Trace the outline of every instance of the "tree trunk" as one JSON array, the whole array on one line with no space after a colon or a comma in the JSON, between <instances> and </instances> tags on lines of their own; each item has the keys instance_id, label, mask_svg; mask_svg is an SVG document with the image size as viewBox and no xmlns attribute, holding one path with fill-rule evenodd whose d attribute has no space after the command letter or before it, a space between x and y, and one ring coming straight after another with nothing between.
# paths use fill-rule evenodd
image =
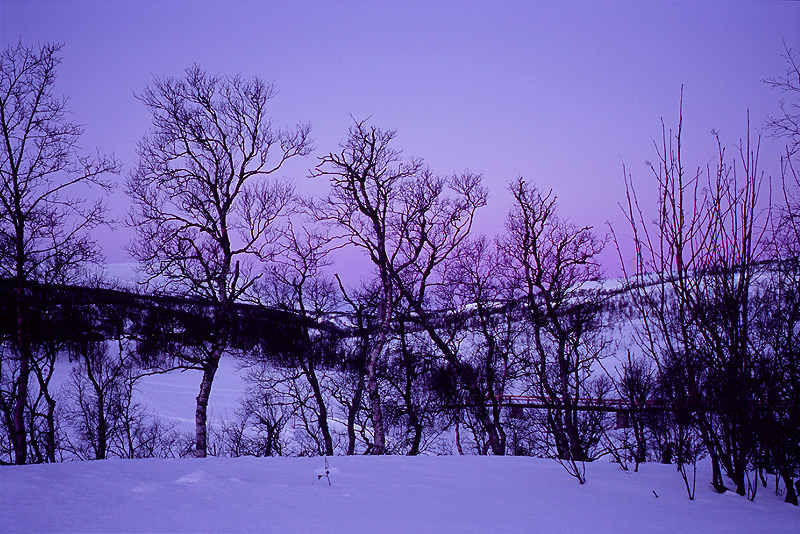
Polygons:
<instances>
[{"instance_id":1,"label":"tree trunk","mask_svg":"<svg viewBox=\"0 0 800 534\"><path fill-rule=\"evenodd\" d=\"M797 481L794 486L791 476L790 476L784 472L783 476L786 487L786 493L785 502L793 505L798 506L798 498L797 489L794 487L800 488L800 481Z\"/></svg>"},{"instance_id":2,"label":"tree trunk","mask_svg":"<svg viewBox=\"0 0 800 534\"><path fill-rule=\"evenodd\" d=\"M420 450L422 437L424 428L416 414L411 407L410 401L408 405L409 424L414 430L411 447L408 453L409 456L415 456L419 454Z\"/></svg>"},{"instance_id":3,"label":"tree trunk","mask_svg":"<svg viewBox=\"0 0 800 534\"><path fill-rule=\"evenodd\" d=\"M631 413L636 445L636 451L634 456L635 466L635 472L638 472L639 464L646 462L647 452L647 441L645 435L645 426L643 421L641 412L638 411Z\"/></svg>"},{"instance_id":4,"label":"tree trunk","mask_svg":"<svg viewBox=\"0 0 800 534\"><path fill-rule=\"evenodd\" d=\"M468 373L459 372L460 377L464 380L471 401L475 408L475 414L481 426L487 434L488 444L492 451L493 455L505 456L505 435L498 426L494 424L486 406L487 400L474 380L468 378ZM451 356L447 359L459 370L458 363L451 351Z\"/></svg>"},{"instance_id":5,"label":"tree trunk","mask_svg":"<svg viewBox=\"0 0 800 534\"><path fill-rule=\"evenodd\" d=\"M97 406L98 414L97 439L97 444L96 459L105 459L107 454L107 441L108 427L105 410L105 396L98 392Z\"/></svg>"},{"instance_id":6,"label":"tree trunk","mask_svg":"<svg viewBox=\"0 0 800 534\"><path fill-rule=\"evenodd\" d=\"M718 493L723 493L727 491L727 489L724 485L724 480L723 482L719 458L716 453L708 449L709 455L712 461L712 485Z\"/></svg>"},{"instance_id":7,"label":"tree trunk","mask_svg":"<svg viewBox=\"0 0 800 534\"><path fill-rule=\"evenodd\" d=\"M371 416L373 427L373 434L374 446L372 452L375 455L381 455L385 454L385 437L377 376L375 370L382 353L386 337L385 332L381 332L378 336L378 340L370 351L370 355L367 367L368 387L368 397L370 402Z\"/></svg>"},{"instance_id":8,"label":"tree trunk","mask_svg":"<svg viewBox=\"0 0 800 534\"><path fill-rule=\"evenodd\" d=\"M212 385L215 374L217 370L222 353L222 347L216 347L209 358L205 363L203 367L203 375L200 388L200 392L196 398L196 412L195 416L196 432L196 440L195 457L204 459L207 455L207 409Z\"/></svg>"},{"instance_id":9,"label":"tree trunk","mask_svg":"<svg viewBox=\"0 0 800 534\"><path fill-rule=\"evenodd\" d=\"M37 413L30 405L26 413L28 420L28 428L30 437L28 445L29 445L29 449L27 453L27 462L31 464L45 462L45 457L42 453L40 440L38 440L35 430L36 428L36 421Z\"/></svg>"},{"instance_id":10,"label":"tree trunk","mask_svg":"<svg viewBox=\"0 0 800 534\"><path fill-rule=\"evenodd\" d=\"M459 416L456 416L455 423L455 440L458 453L463 456L464 453L461 442L460 431Z\"/></svg>"},{"instance_id":11,"label":"tree trunk","mask_svg":"<svg viewBox=\"0 0 800 534\"><path fill-rule=\"evenodd\" d=\"M724 493L729 489L725 487L722 476L721 459L718 453L718 449L713 439L712 432L710 429L711 424L702 410L695 413L697 420L697 425L700 430L703 443L712 462L712 485L718 493Z\"/></svg>"},{"instance_id":12,"label":"tree trunk","mask_svg":"<svg viewBox=\"0 0 800 534\"><path fill-rule=\"evenodd\" d=\"M56 357L54 352L51 353L48 348L48 362L50 366L49 372L45 372L44 366L39 364L36 360L32 360L33 366L32 370L36 376L39 386L40 394L44 399L46 403L46 412L42 414L45 419L47 429L44 438L45 456L44 460L51 463L55 463L56 449L56 428L55 415L56 401L51 395L49 389L49 383L52 376Z\"/></svg>"},{"instance_id":13,"label":"tree trunk","mask_svg":"<svg viewBox=\"0 0 800 534\"><path fill-rule=\"evenodd\" d=\"M56 461L56 436L55 413L56 401L48 395L46 396L47 408L46 420L47 422L46 453L48 462L55 463Z\"/></svg>"},{"instance_id":14,"label":"tree trunk","mask_svg":"<svg viewBox=\"0 0 800 534\"><path fill-rule=\"evenodd\" d=\"M16 386L12 417L13 422L12 437L16 465L26 464L27 458L27 434L25 422L25 407L27 403L30 372L31 350L25 334L24 315L24 289L22 285L22 274L18 273L16 293L17 333L17 344L20 368Z\"/></svg>"},{"instance_id":15,"label":"tree trunk","mask_svg":"<svg viewBox=\"0 0 800 534\"><path fill-rule=\"evenodd\" d=\"M332 438L328 423L328 414L327 409L320 385L313 366L309 366L305 371L308 381L312 388L313 394L319 410L319 424L320 430L323 436L324 446L324 454L328 456L333 456L333 451Z\"/></svg>"},{"instance_id":16,"label":"tree trunk","mask_svg":"<svg viewBox=\"0 0 800 534\"><path fill-rule=\"evenodd\" d=\"M427 319L427 315L421 303L406 289L402 283L397 283L401 293L417 314L423 328L448 362L464 382L471 401L475 408L476 415L483 429L487 432L488 442L494 455L505 455L505 437L493 422L487 409L485 396L470 373L462 371L462 364L457 356Z\"/></svg>"},{"instance_id":17,"label":"tree trunk","mask_svg":"<svg viewBox=\"0 0 800 534\"><path fill-rule=\"evenodd\" d=\"M359 371L359 378L353 400L348 412L347 424L348 440L347 455L354 455L357 437L355 429L355 422L359 409L360 411L364 385L364 379L363 372Z\"/></svg>"}]
</instances>

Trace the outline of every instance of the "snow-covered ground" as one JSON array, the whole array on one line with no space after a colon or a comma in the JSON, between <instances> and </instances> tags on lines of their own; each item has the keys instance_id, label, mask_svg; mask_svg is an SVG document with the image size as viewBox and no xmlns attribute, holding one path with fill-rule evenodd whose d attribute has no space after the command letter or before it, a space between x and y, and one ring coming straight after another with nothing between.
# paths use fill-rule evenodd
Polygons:
<instances>
[{"instance_id":1,"label":"snow-covered ground","mask_svg":"<svg viewBox=\"0 0 800 534\"><path fill-rule=\"evenodd\" d=\"M522 457L433 456L429 457L334 457L330 459L330 483L316 476L324 471L323 458L219 458L168 460L116 460L5 467L0 470L0 531L5 533L68 532L495 532L587 533L596 532L631 533L787 533L800 531L800 509L783 503L769 490L761 489L754 504L732 493L717 495L705 482L699 482L696 501L688 501L681 479L672 465L643 464L640 473L627 473L604 461L587 465L588 484L581 486L553 461ZM709 480L704 471L698 480Z\"/></svg>"},{"instance_id":2,"label":"snow-covered ground","mask_svg":"<svg viewBox=\"0 0 800 534\"><path fill-rule=\"evenodd\" d=\"M710 475L707 464L698 472L696 501L688 500L683 482L673 465L643 464L639 473L627 473L605 460L587 464L587 484L582 486L553 460L519 457L434 456L416 457L336 457L329 458L331 484L317 476L324 472L324 458L224 458L157 460L111 460L0 467L0 533L77 532L369 532L592 533L741 533L800 532L800 509L783 503L771 488L760 488L754 503L732 493L719 495L709 486ZM147 377L141 384L141 397L150 411L190 432L193 427L194 401L199 385L199 372L187 372ZM211 395L211 423L232 415L244 391L241 376L233 360L224 358Z\"/></svg>"},{"instance_id":3,"label":"snow-covered ground","mask_svg":"<svg viewBox=\"0 0 800 534\"><path fill-rule=\"evenodd\" d=\"M196 398L198 394L202 377L202 371L188 370L186 371L175 371L165 374L148 376L141 379L137 386L136 400L147 406L149 412L169 423L178 423L178 430L194 432L195 426L195 418ZM222 357L209 399L209 422L213 425L233 416L245 394L246 385L233 357Z\"/></svg>"}]
</instances>

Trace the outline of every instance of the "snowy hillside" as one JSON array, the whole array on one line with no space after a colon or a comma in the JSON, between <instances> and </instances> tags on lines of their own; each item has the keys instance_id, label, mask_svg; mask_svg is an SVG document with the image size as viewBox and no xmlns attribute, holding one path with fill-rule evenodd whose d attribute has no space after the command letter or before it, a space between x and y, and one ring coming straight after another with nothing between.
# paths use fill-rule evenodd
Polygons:
<instances>
[{"instance_id":1,"label":"snowy hillside","mask_svg":"<svg viewBox=\"0 0 800 534\"><path fill-rule=\"evenodd\" d=\"M719 495L710 486L709 463L701 463L695 501L688 500L683 482L674 465L643 463L639 473L627 473L605 459L586 464L587 485L582 486L553 460L525 457L457 456L330 457L330 483L317 477L324 472L324 458L237 458L112 460L1 467L0 472L0 533L79 532L359 532L602 533L786 533L800 531L800 510L774 494L774 477L770 477L770 488L759 487L755 503L731 492ZM137 398L151 415L161 418L183 432L192 432L195 398L200 378L197 370L145 377L139 384ZM222 421L233 416L246 389L234 358L222 359L210 400L210 425L218 428ZM68 379L68 365L59 366L57 381L63 383Z\"/></svg>"},{"instance_id":2,"label":"snowy hillside","mask_svg":"<svg viewBox=\"0 0 800 534\"><path fill-rule=\"evenodd\" d=\"M719 496L706 484L699 484L696 501L689 501L674 465L644 464L640 473L627 473L604 461L587 465L588 484L581 486L552 460L518 457L441 456L435 457L331 457L330 458L330 487L325 478L316 479L324 470L323 458L221 458L166 460L115 460L4 467L0 475L0 532L8 533L65 532L488 532L595 533L744 533L797 532L800 527L800 509L783 503L770 489L761 489L754 504L730 492ZM697 478L708 481L708 473L702 472Z\"/></svg>"}]
</instances>

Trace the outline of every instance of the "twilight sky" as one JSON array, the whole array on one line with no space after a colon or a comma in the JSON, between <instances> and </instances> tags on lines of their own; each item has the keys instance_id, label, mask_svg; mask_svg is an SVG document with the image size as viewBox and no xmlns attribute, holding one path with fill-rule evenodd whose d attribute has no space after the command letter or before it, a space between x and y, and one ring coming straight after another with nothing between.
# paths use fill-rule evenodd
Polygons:
<instances>
[{"instance_id":1,"label":"twilight sky","mask_svg":"<svg viewBox=\"0 0 800 534\"><path fill-rule=\"evenodd\" d=\"M777 113L780 95L760 81L783 73L783 43L800 50L800 1L592 1L556 2L529 0L261 1L171 1L1 0L0 5L0 43L4 48L21 40L26 44L52 41L65 43L56 91L69 96L74 120L87 126L81 145L91 151L114 152L124 167L119 183L135 163L134 146L149 126L150 116L133 96L157 75L176 76L194 62L212 72L253 74L275 83L280 94L272 101L275 125L310 121L317 151L310 157L284 168L302 191L325 191L326 184L305 177L318 156L337 149L353 119L371 116L373 124L398 130L396 147L424 159L435 170L444 174L467 169L483 173L492 197L480 220L480 229L489 234L500 232L509 203L506 182L520 175L557 195L561 214L604 235L608 220L624 232L619 202L624 201L623 161L642 191L652 190L653 182L644 161L656 159L652 140L661 136L661 117L668 126L676 126L681 83L684 87L684 145L687 164L704 167L716 157L710 130L715 127L731 150L745 134L748 108L752 132L758 133L768 115ZM131 232L121 229L99 235L109 263L129 261L122 247ZM763 139L760 165L767 175L778 177L780 142ZM616 254L610 246L604 255L609 276L617 273ZM118 194L110 205L120 216L127 210L125 196Z\"/></svg>"}]
</instances>

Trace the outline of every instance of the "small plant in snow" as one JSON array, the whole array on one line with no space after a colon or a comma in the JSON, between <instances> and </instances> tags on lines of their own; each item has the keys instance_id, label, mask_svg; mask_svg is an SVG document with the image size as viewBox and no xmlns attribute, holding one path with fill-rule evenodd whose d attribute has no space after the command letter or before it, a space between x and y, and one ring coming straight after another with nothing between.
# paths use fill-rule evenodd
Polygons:
<instances>
[{"instance_id":1,"label":"small plant in snow","mask_svg":"<svg viewBox=\"0 0 800 534\"><path fill-rule=\"evenodd\" d=\"M319 481L323 477L327 479L329 485L331 485L331 483L329 475L330 474L329 467L329 462L327 457L325 457L324 460L324 467L325 469L323 474L317 474L317 481Z\"/></svg>"}]
</instances>

